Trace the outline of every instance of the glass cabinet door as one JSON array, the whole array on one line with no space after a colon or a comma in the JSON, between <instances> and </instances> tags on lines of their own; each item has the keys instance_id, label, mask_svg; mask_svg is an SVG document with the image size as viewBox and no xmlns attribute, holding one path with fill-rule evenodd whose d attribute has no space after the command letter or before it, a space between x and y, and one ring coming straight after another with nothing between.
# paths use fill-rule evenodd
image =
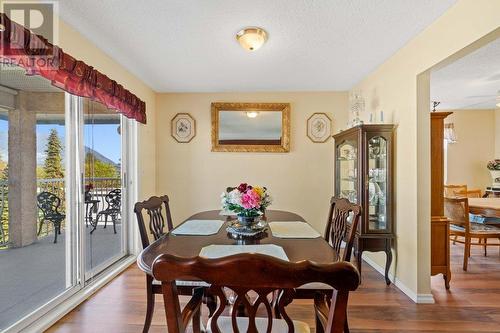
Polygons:
<instances>
[{"instance_id":1,"label":"glass cabinet door","mask_svg":"<svg viewBox=\"0 0 500 333\"><path fill-rule=\"evenodd\" d=\"M368 147L367 161L368 163L368 173L367 178L368 188L367 193L368 216L367 232L387 232L389 228L387 214L388 210L387 193L388 186L387 185L388 178L387 171L388 166L387 139L381 136L375 136L368 139L367 143Z\"/></svg>"},{"instance_id":2,"label":"glass cabinet door","mask_svg":"<svg viewBox=\"0 0 500 333\"><path fill-rule=\"evenodd\" d=\"M351 140L346 140L338 145L336 154L337 158L336 162L338 175L337 176L338 183L337 188L337 194L339 197L348 199L351 203L358 203L358 169L358 159L357 142L356 138Z\"/></svg>"}]
</instances>

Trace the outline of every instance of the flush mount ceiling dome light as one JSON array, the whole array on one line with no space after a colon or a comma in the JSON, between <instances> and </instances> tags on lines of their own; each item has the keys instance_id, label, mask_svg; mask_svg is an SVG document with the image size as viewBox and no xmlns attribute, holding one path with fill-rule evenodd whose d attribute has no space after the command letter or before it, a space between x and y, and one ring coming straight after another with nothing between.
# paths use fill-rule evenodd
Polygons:
<instances>
[{"instance_id":1,"label":"flush mount ceiling dome light","mask_svg":"<svg viewBox=\"0 0 500 333\"><path fill-rule=\"evenodd\" d=\"M236 38L242 47L248 51L255 51L262 47L262 45L266 42L268 38L268 34L264 29L257 27L248 27L241 30L236 34Z\"/></svg>"}]
</instances>

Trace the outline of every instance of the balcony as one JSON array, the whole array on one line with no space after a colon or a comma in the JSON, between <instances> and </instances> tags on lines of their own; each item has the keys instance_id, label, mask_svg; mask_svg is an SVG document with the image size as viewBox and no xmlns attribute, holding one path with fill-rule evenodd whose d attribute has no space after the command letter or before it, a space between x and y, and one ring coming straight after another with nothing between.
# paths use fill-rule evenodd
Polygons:
<instances>
[{"instance_id":1,"label":"balcony","mask_svg":"<svg viewBox=\"0 0 500 333\"><path fill-rule=\"evenodd\" d=\"M18 318L21 314L25 314L42 305L48 300L64 291L69 285L66 262L68 253L67 249L66 220L62 221L61 232L56 243L54 243L54 229L52 224L44 224L36 241L29 245L21 247L13 247L9 241L10 231L8 217L8 188L7 183L4 179L0 184L0 220L1 224L0 241L1 245L0 250L0 299L9 301L0 303L0 323L7 323L13 318ZM113 225L108 221L108 226L104 229L104 217L100 217L96 229L91 235L92 225L86 226L84 238L86 253L86 275L88 279L98 272L100 266L122 253L121 232L122 226L120 217L116 222L116 235L113 230ZM100 178L96 179L86 179L86 184L93 184L92 199L99 200L96 208L92 213L94 219L98 212L107 208L105 197L112 190L121 188L121 180L114 178ZM61 199L60 209L64 213L66 189L64 179L37 179L37 194L46 191L54 194ZM29 222L35 224L38 230L38 219Z\"/></svg>"}]
</instances>

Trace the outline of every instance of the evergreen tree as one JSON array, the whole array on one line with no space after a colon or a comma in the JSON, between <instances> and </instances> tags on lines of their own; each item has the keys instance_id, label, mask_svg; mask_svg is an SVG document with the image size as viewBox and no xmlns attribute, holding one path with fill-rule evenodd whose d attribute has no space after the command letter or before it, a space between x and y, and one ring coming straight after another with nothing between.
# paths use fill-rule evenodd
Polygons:
<instances>
[{"instance_id":1,"label":"evergreen tree","mask_svg":"<svg viewBox=\"0 0 500 333\"><path fill-rule=\"evenodd\" d=\"M1 151L0 152L0 177L1 179L1 174L6 167L7 167L7 163L4 161Z\"/></svg>"},{"instance_id":2,"label":"evergreen tree","mask_svg":"<svg viewBox=\"0 0 500 333\"><path fill-rule=\"evenodd\" d=\"M45 151L46 155L43 169L44 171L45 178L64 178L64 171L62 165L62 158L61 154L62 150L62 145L60 140L55 129L52 129L49 135L46 149Z\"/></svg>"}]
</instances>

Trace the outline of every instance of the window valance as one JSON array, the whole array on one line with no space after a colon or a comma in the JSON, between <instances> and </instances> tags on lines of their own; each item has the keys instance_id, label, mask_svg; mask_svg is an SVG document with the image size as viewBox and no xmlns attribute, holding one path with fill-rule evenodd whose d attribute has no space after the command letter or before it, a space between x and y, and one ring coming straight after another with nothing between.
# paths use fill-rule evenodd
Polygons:
<instances>
[{"instance_id":1,"label":"window valance","mask_svg":"<svg viewBox=\"0 0 500 333\"><path fill-rule=\"evenodd\" d=\"M75 95L88 98L100 102L109 108L114 109L128 117L146 124L146 103L140 99L115 81L90 66L66 53L58 47L50 43L42 36L33 34L30 30L10 20L4 13L0 13L0 60L4 64L8 64L20 66L26 70L28 75L39 75L51 81L54 86Z\"/></svg>"}]
</instances>

